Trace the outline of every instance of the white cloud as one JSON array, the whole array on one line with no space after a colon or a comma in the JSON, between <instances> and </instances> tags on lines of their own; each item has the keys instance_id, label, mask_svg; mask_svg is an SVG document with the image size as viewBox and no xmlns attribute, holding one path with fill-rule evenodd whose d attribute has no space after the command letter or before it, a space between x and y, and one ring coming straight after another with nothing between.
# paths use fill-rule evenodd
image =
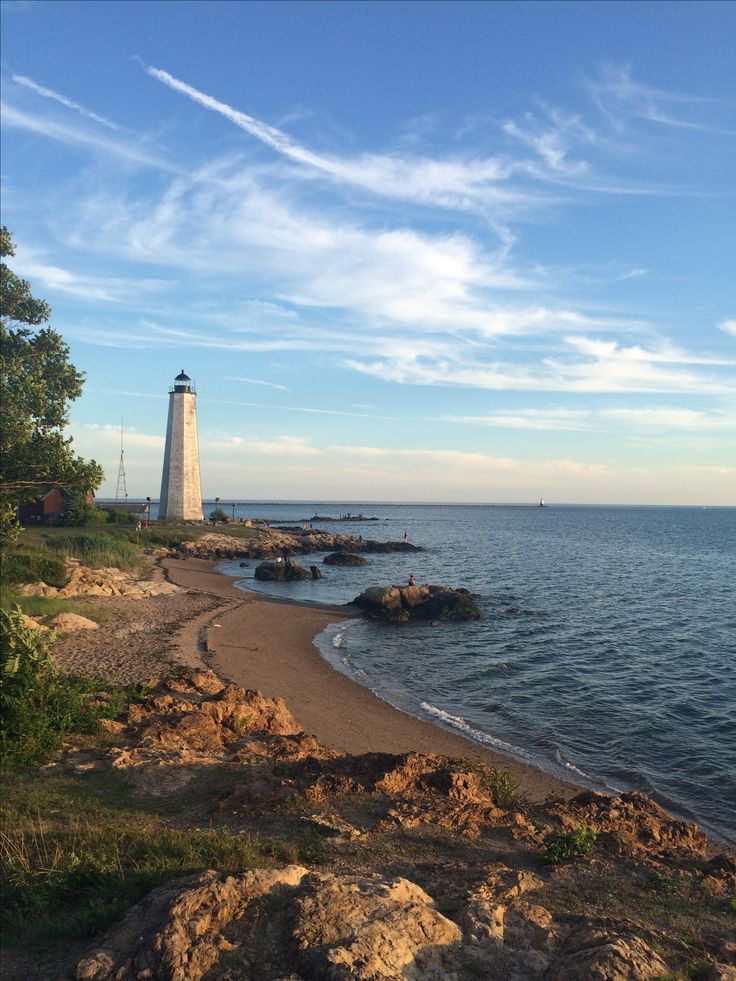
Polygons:
<instances>
[{"instance_id":1,"label":"white cloud","mask_svg":"<svg viewBox=\"0 0 736 981\"><path fill-rule=\"evenodd\" d=\"M610 64L603 68L598 79L588 82L588 88L597 106L617 127L623 127L627 119L631 118L672 128L735 135L735 131L710 122L707 114L718 106L717 100L706 98L689 93L676 92L659 88L635 81L632 76L631 66Z\"/></svg>"},{"instance_id":2,"label":"white cloud","mask_svg":"<svg viewBox=\"0 0 736 981\"><path fill-rule=\"evenodd\" d=\"M95 113L65 96L37 83L31 79L25 76L14 74L12 77L13 81L33 91L40 96L53 100L78 113L113 130L119 129L118 125Z\"/></svg>"},{"instance_id":3,"label":"white cloud","mask_svg":"<svg viewBox=\"0 0 736 981\"><path fill-rule=\"evenodd\" d=\"M714 371L711 375L678 367L684 365L720 367L732 364L730 360L692 355L665 343L659 350L647 350L638 346L622 347L615 341L573 336L564 337L566 347L551 355L525 363L481 360L477 349L462 347L435 359L413 357L390 347L382 356L369 360L352 358L345 361L348 366L363 373L402 384L457 386L498 390L561 391L585 393L633 392L730 394L736 390L734 380Z\"/></svg>"},{"instance_id":4,"label":"white cloud","mask_svg":"<svg viewBox=\"0 0 736 981\"><path fill-rule=\"evenodd\" d=\"M262 380L238 376L224 376L224 380L243 382L272 388L283 391L288 391L287 386L280 384Z\"/></svg>"},{"instance_id":5,"label":"white cloud","mask_svg":"<svg viewBox=\"0 0 736 981\"><path fill-rule=\"evenodd\" d=\"M277 128L217 100L158 68L148 67L147 73L172 89L185 95L203 107L218 113L278 153L333 180L362 188L378 195L459 210L472 210L482 207L502 209L522 203L527 196L512 188L503 188L498 185L507 180L514 170L511 162L499 157L468 159L459 158L443 160L375 154L367 154L351 159L318 153L302 145Z\"/></svg>"},{"instance_id":6,"label":"white cloud","mask_svg":"<svg viewBox=\"0 0 736 981\"><path fill-rule=\"evenodd\" d=\"M725 411L708 412L680 407L619 407L603 409L570 409L551 407L529 409L519 408L499 411L480 416L442 416L443 421L500 428L523 429L550 431L580 431L629 430L633 432L641 430L652 430L662 433L699 432L725 430L736 430L736 414Z\"/></svg>"},{"instance_id":7,"label":"white cloud","mask_svg":"<svg viewBox=\"0 0 736 981\"><path fill-rule=\"evenodd\" d=\"M181 173L180 169L162 158L150 154L141 146L134 143L105 137L40 116L29 114L4 101L0 106L3 125L12 128L21 129L71 146L75 146L120 159L128 163L134 163L171 173Z\"/></svg>"},{"instance_id":8,"label":"white cloud","mask_svg":"<svg viewBox=\"0 0 736 981\"><path fill-rule=\"evenodd\" d=\"M723 321L718 324L719 329L729 334L736 336L736 319L728 319Z\"/></svg>"}]
</instances>

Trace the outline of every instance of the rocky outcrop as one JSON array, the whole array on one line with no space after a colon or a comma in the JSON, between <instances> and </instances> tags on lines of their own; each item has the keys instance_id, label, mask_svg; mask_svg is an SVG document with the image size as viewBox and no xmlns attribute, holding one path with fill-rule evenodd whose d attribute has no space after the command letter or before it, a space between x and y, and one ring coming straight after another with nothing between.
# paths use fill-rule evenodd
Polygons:
<instances>
[{"instance_id":1,"label":"rocky outcrop","mask_svg":"<svg viewBox=\"0 0 736 981\"><path fill-rule=\"evenodd\" d=\"M448 587L431 585L401 587L395 586L369 588L353 600L353 604L360 609L369 617L395 623L406 622L410 620L473 620L481 618L481 613L473 600L472 594L466 589L453 589Z\"/></svg>"},{"instance_id":2,"label":"rocky outcrop","mask_svg":"<svg viewBox=\"0 0 736 981\"><path fill-rule=\"evenodd\" d=\"M367 565L367 560L359 554L345 551L339 551L328 555L323 559L324 564L342 566L362 566Z\"/></svg>"},{"instance_id":3,"label":"rocky outcrop","mask_svg":"<svg viewBox=\"0 0 736 981\"><path fill-rule=\"evenodd\" d=\"M142 598L151 596L168 595L180 592L180 587L166 581L141 578L113 567L95 569L84 566L77 559L67 559L68 583L63 587L53 587L42 582L18 586L18 593L27 596L41 596L65 598L78 597L99 597L122 596L133 598Z\"/></svg>"},{"instance_id":4,"label":"rocky outcrop","mask_svg":"<svg viewBox=\"0 0 736 981\"><path fill-rule=\"evenodd\" d=\"M174 558L196 557L206 559L229 558L241 558L266 559L278 556L340 551L381 553L404 552L409 553L424 551L421 547L404 541L392 542L379 542L345 534L334 534L318 529L290 529L254 528L249 539L213 532L205 534L194 541L180 543L168 553Z\"/></svg>"},{"instance_id":5,"label":"rocky outcrop","mask_svg":"<svg viewBox=\"0 0 736 981\"><path fill-rule=\"evenodd\" d=\"M545 981L646 981L650 979L661 978L669 974L667 966L657 952L642 939L629 933L622 935L611 929L605 929L584 923L575 928L570 934L550 969L545 975Z\"/></svg>"},{"instance_id":6,"label":"rocky outcrop","mask_svg":"<svg viewBox=\"0 0 736 981\"><path fill-rule=\"evenodd\" d=\"M549 805L548 813L559 820L564 831L571 831L582 825L593 826L604 835L603 841L618 851L651 856L684 850L699 855L704 854L708 839L695 825L674 819L645 794L634 792L614 797L595 791L586 791L570 800Z\"/></svg>"},{"instance_id":7,"label":"rocky outcrop","mask_svg":"<svg viewBox=\"0 0 736 981\"><path fill-rule=\"evenodd\" d=\"M129 981L151 977L164 981L198 981L206 975L209 981L238 977L323 979L327 981L389 981L410 978L441 978L442 953L460 941L460 929L435 909L432 899L418 886L402 878L390 880L310 872L302 866L289 866L280 870L255 870L228 876L210 871L154 890L138 904L77 963L76 981ZM241 966L235 975L231 972L234 964Z\"/></svg>"},{"instance_id":8,"label":"rocky outcrop","mask_svg":"<svg viewBox=\"0 0 736 981\"><path fill-rule=\"evenodd\" d=\"M297 581L313 578L312 572L305 569L297 562L290 559L280 561L267 561L260 564L254 569L254 576L256 580L280 582Z\"/></svg>"}]
</instances>

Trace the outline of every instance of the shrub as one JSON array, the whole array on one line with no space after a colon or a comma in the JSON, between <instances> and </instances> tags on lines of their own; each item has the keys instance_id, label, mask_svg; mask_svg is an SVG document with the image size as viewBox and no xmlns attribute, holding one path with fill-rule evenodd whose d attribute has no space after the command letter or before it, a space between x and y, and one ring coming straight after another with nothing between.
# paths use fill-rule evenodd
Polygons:
<instances>
[{"instance_id":1,"label":"shrub","mask_svg":"<svg viewBox=\"0 0 736 981\"><path fill-rule=\"evenodd\" d=\"M84 564L96 568L113 566L121 568L135 568L141 563L141 555L139 547L135 544L122 538L104 534L77 535L55 539L49 542L49 547L66 555L80 559Z\"/></svg>"},{"instance_id":2,"label":"shrub","mask_svg":"<svg viewBox=\"0 0 736 981\"><path fill-rule=\"evenodd\" d=\"M114 509L103 509L103 512L106 516L106 520L108 524L118 524L129 525L136 524L140 520L138 515L131 513Z\"/></svg>"},{"instance_id":3,"label":"shrub","mask_svg":"<svg viewBox=\"0 0 736 981\"><path fill-rule=\"evenodd\" d=\"M39 549L31 551L7 550L3 553L1 563L2 581L6 583L24 583L41 581L49 585L62 588L68 581L64 559L60 556L46 550Z\"/></svg>"},{"instance_id":4,"label":"shrub","mask_svg":"<svg viewBox=\"0 0 736 981\"><path fill-rule=\"evenodd\" d=\"M73 491L68 501L64 518L64 525L74 527L82 527L95 524L106 523L108 514L87 501L85 492Z\"/></svg>"},{"instance_id":5,"label":"shrub","mask_svg":"<svg viewBox=\"0 0 736 981\"><path fill-rule=\"evenodd\" d=\"M9 610L0 609L0 764L9 768L36 765L48 761L61 746L66 734L91 734L98 731L100 718L118 715L139 693L137 688L117 689L105 704L94 695L103 683L99 678L70 675L60 671L49 652L49 645L39 630L25 625L20 607Z\"/></svg>"},{"instance_id":6,"label":"shrub","mask_svg":"<svg viewBox=\"0 0 736 981\"><path fill-rule=\"evenodd\" d=\"M228 523L230 519L228 515L221 509L216 509L211 512L209 516L209 520L213 522Z\"/></svg>"},{"instance_id":7,"label":"shrub","mask_svg":"<svg viewBox=\"0 0 736 981\"><path fill-rule=\"evenodd\" d=\"M549 864L557 864L563 861L570 861L588 854L592 849L598 837L598 832L595 828L588 826L581 826L571 832L553 831L544 838L546 849L542 859Z\"/></svg>"},{"instance_id":8,"label":"shrub","mask_svg":"<svg viewBox=\"0 0 736 981\"><path fill-rule=\"evenodd\" d=\"M481 775L481 784L490 794L497 807L507 809L524 809L528 804L528 797L521 791L517 782L509 771L491 764L483 768Z\"/></svg>"}]
</instances>

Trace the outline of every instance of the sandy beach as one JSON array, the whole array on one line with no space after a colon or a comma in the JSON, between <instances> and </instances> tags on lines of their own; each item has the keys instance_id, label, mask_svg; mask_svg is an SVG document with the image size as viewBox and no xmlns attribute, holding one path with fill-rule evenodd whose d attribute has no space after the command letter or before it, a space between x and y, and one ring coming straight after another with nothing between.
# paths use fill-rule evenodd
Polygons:
<instances>
[{"instance_id":1,"label":"sandy beach","mask_svg":"<svg viewBox=\"0 0 736 981\"><path fill-rule=\"evenodd\" d=\"M473 742L396 709L364 687L333 669L319 654L313 639L327 626L358 614L348 606L307 606L235 588L231 579L215 571L216 562L191 558L185 561L164 559L163 567L169 580L191 591L205 593L227 602L201 631L200 639L208 665L223 677L245 688L257 689L269 697L281 696L303 727L321 742L350 753L415 751L481 759L510 769L530 799L540 801L550 796L569 797L581 789L534 767L482 748Z\"/></svg>"}]
</instances>

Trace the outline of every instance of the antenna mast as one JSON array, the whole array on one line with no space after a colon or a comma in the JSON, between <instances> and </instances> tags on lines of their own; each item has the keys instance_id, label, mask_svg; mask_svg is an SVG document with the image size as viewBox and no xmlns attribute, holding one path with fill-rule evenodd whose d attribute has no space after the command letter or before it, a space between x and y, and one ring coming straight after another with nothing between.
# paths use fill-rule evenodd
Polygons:
<instances>
[{"instance_id":1,"label":"antenna mast","mask_svg":"<svg viewBox=\"0 0 736 981\"><path fill-rule=\"evenodd\" d=\"M128 497L126 482L126 477L124 463L123 430L123 420L121 417L120 442L121 447L115 500L116 506L120 503L126 504Z\"/></svg>"}]
</instances>

